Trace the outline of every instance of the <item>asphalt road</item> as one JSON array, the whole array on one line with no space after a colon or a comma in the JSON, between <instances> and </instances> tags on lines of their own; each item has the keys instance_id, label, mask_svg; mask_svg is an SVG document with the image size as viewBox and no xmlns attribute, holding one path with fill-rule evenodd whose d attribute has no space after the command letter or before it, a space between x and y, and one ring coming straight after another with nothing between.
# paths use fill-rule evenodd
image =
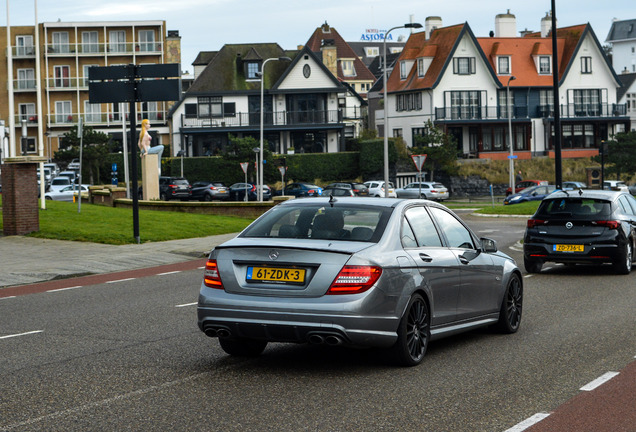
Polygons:
<instances>
[{"instance_id":1,"label":"asphalt road","mask_svg":"<svg viewBox=\"0 0 636 432\"><path fill-rule=\"evenodd\" d=\"M524 321L518 334L506 336L482 330L431 343L424 363L417 368L397 368L390 365L382 351L296 345L271 344L260 358L244 360L225 356L216 340L208 338L196 328L196 299L202 275L201 268L180 270L173 267L156 275L118 274L111 281L40 289L38 293L0 299L0 431L102 431L123 430L146 431L288 431L506 431L537 413L549 413L581 393L580 388L609 371L621 371L634 361L636 353L636 271L626 277L613 275L609 267L554 267L525 279ZM520 259L517 246L526 220L466 218L479 234L497 239L501 249ZM622 429L616 426L610 430L634 431L633 422Z\"/></svg>"}]
</instances>

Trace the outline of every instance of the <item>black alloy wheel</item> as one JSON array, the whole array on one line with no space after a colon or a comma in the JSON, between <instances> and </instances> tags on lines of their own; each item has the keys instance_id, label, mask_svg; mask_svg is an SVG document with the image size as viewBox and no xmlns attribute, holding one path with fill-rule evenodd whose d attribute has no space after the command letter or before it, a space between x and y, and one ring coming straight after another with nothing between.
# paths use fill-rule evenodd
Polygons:
<instances>
[{"instance_id":1,"label":"black alloy wheel","mask_svg":"<svg viewBox=\"0 0 636 432\"><path fill-rule=\"evenodd\" d=\"M425 355L430 337L430 317L428 304L420 294L414 294L410 300L405 312L400 322L398 329L398 339L392 348L395 361L402 366L415 366L421 363Z\"/></svg>"},{"instance_id":2,"label":"black alloy wheel","mask_svg":"<svg viewBox=\"0 0 636 432\"><path fill-rule=\"evenodd\" d=\"M618 261L614 265L614 269L617 274L625 275L630 273L632 268L633 252L632 243L632 239L628 239L623 251L619 256Z\"/></svg>"},{"instance_id":3,"label":"black alloy wheel","mask_svg":"<svg viewBox=\"0 0 636 432\"><path fill-rule=\"evenodd\" d=\"M522 314L523 302L523 288L521 280L517 274L513 274L510 279L507 286L502 303L500 311L499 320L497 326L501 332L509 334L514 333L519 329Z\"/></svg>"}]
</instances>

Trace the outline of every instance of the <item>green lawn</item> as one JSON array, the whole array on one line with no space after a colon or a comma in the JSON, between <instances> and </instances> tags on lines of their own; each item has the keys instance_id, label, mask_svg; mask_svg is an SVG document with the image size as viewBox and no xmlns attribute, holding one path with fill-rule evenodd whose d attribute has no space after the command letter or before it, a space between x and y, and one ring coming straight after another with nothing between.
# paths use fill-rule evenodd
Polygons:
<instances>
[{"instance_id":1,"label":"green lawn","mask_svg":"<svg viewBox=\"0 0 636 432\"><path fill-rule=\"evenodd\" d=\"M94 205L83 203L79 214L77 203L46 201L46 210L40 210L39 217L40 231L28 235L33 237L112 244L123 244L134 243L132 210ZM231 233L238 232L245 228L252 220L238 217L193 214L178 212L139 210L139 221L140 241L144 243ZM0 230L4 223L0 217Z\"/></svg>"}]
</instances>

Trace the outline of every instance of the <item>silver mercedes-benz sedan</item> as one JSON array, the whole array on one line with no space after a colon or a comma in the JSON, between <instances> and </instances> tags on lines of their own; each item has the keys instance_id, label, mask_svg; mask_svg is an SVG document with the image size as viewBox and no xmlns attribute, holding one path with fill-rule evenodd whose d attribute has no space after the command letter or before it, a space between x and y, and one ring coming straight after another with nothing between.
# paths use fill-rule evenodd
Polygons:
<instances>
[{"instance_id":1,"label":"silver mercedes-benz sedan","mask_svg":"<svg viewBox=\"0 0 636 432\"><path fill-rule=\"evenodd\" d=\"M522 314L523 288L521 274L513 259L498 250L493 240L478 237L452 211L440 204L425 200L330 197L289 200L276 206L257 219L235 238L215 248L208 259L198 302L198 326L207 336L218 337L222 349L231 355L252 356L261 354L269 341L388 348L398 364L412 366L422 362L429 341L479 327L492 325L507 334L518 331Z\"/></svg>"}]
</instances>

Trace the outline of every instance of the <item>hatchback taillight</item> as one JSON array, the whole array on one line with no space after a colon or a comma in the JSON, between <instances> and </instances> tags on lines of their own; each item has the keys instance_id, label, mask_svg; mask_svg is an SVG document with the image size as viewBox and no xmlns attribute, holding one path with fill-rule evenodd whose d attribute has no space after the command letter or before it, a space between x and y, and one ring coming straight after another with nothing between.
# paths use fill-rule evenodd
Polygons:
<instances>
[{"instance_id":1,"label":"hatchback taillight","mask_svg":"<svg viewBox=\"0 0 636 432\"><path fill-rule=\"evenodd\" d=\"M382 272L382 268L375 266L344 266L332 283L327 292L327 294L356 294L364 292L373 286L380 276Z\"/></svg>"},{"instance_id":2,"label":"hatchback taillight","mask_svg":"<svg viewBox=\"0 0 636 432\"><path fill-rule=\"evenodd\" d=\"M221 279L216 260L211 259L206 262L206 266L204 274L204 284L208 287L219 289L224 289Z\"/></svg>"},{"instance_id":3,"label":"hatchback taillight","mask_svg":"<svg viewBox=\"0 0 636 432\"><path fill-rule=\"evenodd\" d=\"M547 222L548 221L537 219L529 219L527 222L527 228L532 228L541 225L545 225Z\"/></svg>"},{"instance_id":4,"label":"hatchback taillight","mask_svg":"<svg viewBox=\"0 0 636 432\"><path fill-rule=\"evenodd\" d=\"M619 221L611 220L607 221L593 221L592 224L602 226L611 229L618 229L621 225Z\"/></svg>"}]
</instances>

